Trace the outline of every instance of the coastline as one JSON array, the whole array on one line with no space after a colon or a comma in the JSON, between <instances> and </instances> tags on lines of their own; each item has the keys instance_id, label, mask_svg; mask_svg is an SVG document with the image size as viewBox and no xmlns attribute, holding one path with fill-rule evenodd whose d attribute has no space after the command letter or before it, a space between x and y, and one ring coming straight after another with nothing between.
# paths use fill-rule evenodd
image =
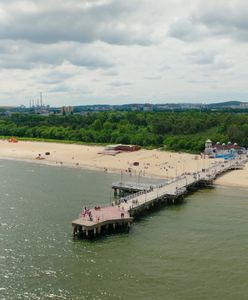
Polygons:
<instances>
[{"instance_id":1,"label":"coastline","mask_svg":"<svg viewBox=\"0 0 248 300\"><path fill-rule=\"evenodd\" d=\"M156 150L146 150L142 149L134 152L124 152L115 156L99 154L104 148L100 146L91 146L71 144L20 141L17 143L10 143L6 140L0 140L0 160L13 160L59 167L65 167L97 171L120 174L126 174L132 176L136 176L159 179L168 179L186 172L195 172L200 169L209 167L215 161L214 159L202 158L198 155L194 155L185 153L179 153ZM215 182L216 185L248 188L248 163L244 169L230 172L218 178ZM134 166L134 162L138 162L139 166ZM49 151L49 155L44 154ZM40 157L43 159L38 159Z\"/></svg>"}]
</instances>

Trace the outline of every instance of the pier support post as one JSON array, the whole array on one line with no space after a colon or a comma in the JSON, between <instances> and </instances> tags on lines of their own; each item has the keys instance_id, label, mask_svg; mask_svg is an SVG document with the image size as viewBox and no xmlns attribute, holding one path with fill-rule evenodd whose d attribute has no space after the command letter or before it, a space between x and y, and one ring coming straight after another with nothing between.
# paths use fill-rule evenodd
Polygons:
<instances>
[{"instance_id":1,"label":"pier support post","mask_svg":"<svg viewBox=\"0 0 248 300\"><path fill-rule=\"evenodd\" d=\"M115 222L114 224L113 222L113 228L115 231L116 226Z\"/></svg>"},{"instance_id":2,"label":"pier support post","mask_svg":"<svg viewBox=\"0 0 248 300\"><path fill-rule=\"evenodd\" d=\"M98 226L97 231L98 234L101 234L101 226Z\"/></svg>"},{"instance_id":3,"label":"pier support post","mask_svg":"<svg viewBox=\"0 0 248 300\"><path fill-rule=\"evenodd\" d=\"M94 235L96 235L96 228L94 228Z\"/></svg>"},{"instance_id":4,"label":"pier support post","mask_svg":"<svg viewBox=\"0 0 248 300\"><path fill-rule=\"evenodd\" d=\"M73 236L75 237L77 233L77 226L74 226L73 229Z\"/></svg>"},{"instance_id":5,"label":"pier support post","mask_svg":"<svg viewBox=\"0 0 248 300\"><path fill-rule=\"evenodd\" d=\"M89 233L87 229L86 232L86 237L88 237Z\"/></svg>"}]
</instances>

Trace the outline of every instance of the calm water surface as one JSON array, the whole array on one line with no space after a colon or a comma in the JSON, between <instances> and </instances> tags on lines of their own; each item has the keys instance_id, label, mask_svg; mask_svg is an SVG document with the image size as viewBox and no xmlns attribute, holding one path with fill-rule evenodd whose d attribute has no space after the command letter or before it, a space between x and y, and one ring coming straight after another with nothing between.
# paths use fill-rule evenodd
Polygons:
<instances>
[{"instance_id":1,"label":"calm water surface","mask_svg":"<svg viewBox=\"0 0 248 300\"><path fill-rule=\"evenodd\" d=\"M96 204L109 203L112 196L110 187L112 181L121 179L117 175L7 161L0 161L0 299L150 299L191 299L247 299L248 295L248 195L247 190L216 187L199 191L187 197L184 205L165 208L150 215L134 224L129 234L112 235L94 242L72 239L71 221L77 217L85 202Z\"/></svg>"}]
</instances>

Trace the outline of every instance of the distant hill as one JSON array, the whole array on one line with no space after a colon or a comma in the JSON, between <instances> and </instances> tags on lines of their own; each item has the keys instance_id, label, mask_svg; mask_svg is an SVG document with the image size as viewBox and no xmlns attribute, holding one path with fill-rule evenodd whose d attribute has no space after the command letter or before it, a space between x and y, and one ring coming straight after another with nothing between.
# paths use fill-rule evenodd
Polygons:
<instances>
[{"instance_id":1,"label":"distant hill","mask_svg":"<svg viewBox=\"0 0 248 300\"><path fill-rule=\"evenodd\" d=\"M233 101L226 101L228 102L215 103L206 105L210 108L217 108L232 107L238 107L244 105L248 105L248 103L247 102Z\"/></svg>"}]
</instances>

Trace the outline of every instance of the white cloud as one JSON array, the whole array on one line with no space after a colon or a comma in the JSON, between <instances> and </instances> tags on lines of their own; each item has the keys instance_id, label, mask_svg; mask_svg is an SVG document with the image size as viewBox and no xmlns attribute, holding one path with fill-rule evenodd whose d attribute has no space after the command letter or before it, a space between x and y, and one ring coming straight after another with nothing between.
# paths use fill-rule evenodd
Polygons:
<instances>
[{"instance_id":1,"label":"white cloud","mask_svg":"<svg viewBox=\"0 0 248 300\"><path fill-rule=\"evenodd\" d=\"M139 22L139 19L130 23L128 19L139 6L137 0L131 1L124 1L120 0L110 1L89 1L57 0L52 2L47 0L41 1L17 1L5 2L1 4L0 9L6 17L0 20L0 39L19 39L26 40L31 42L52 44L57 42L70 41L85 43L93 42L99 40L111 44L137 44L146 45L152 43L152 32L148 33L146 24Z\"/></svg>"},{"instance_id":2,"label":"white cloud","mask_svg":"<svg viewBox=\"0 0 248 300\"><path fill-rule=\"evenodd\" d=\"M237 94L237 99L246 100L247 55L248 27L247 15L248 11L248 3L242 0L218 0L214 1L192 0L157 0L152 5L150 0L34 0L0 0L0 104L28 104L30 99L36 97L40 91L44 91L44 99L51 105L96 103L151 102L219 100L232 98Z\"/></svg>"},{"instance_id":3,"label":"white cloud","mask_svg":"<svg viewBox=\"0 0 248 300\"><path fill-rule=\"evenodd\" d=\"M189 11L186 17L178 17L170 26L168 32L170 36L184 40L198 40L215 36L219 38L244 41L248 41L248 22L247 18L248 10L248 4L242 0L226 0L208 1L198 0L197 3L191 11Z\"/></svg>"},{"instance_id":4,"label":"white cloud","mask_svg":"<svg viewBox=\"0 0 248 300\"><path fill-rule=\"evenodd\" d=\"M95 43L84 45L73 42L62 42L54 44L36 44L24 41L10 41L8 40L3 42L2 46L0 46L0 65L2 68L32 69L36 67L51 65L60 65L67 61L73 65L84 67L89 69L104 68L108 68L112 67L114 63L108 55L102 51L103 46L99 43Z\"/></svg>"}]
</instances>

